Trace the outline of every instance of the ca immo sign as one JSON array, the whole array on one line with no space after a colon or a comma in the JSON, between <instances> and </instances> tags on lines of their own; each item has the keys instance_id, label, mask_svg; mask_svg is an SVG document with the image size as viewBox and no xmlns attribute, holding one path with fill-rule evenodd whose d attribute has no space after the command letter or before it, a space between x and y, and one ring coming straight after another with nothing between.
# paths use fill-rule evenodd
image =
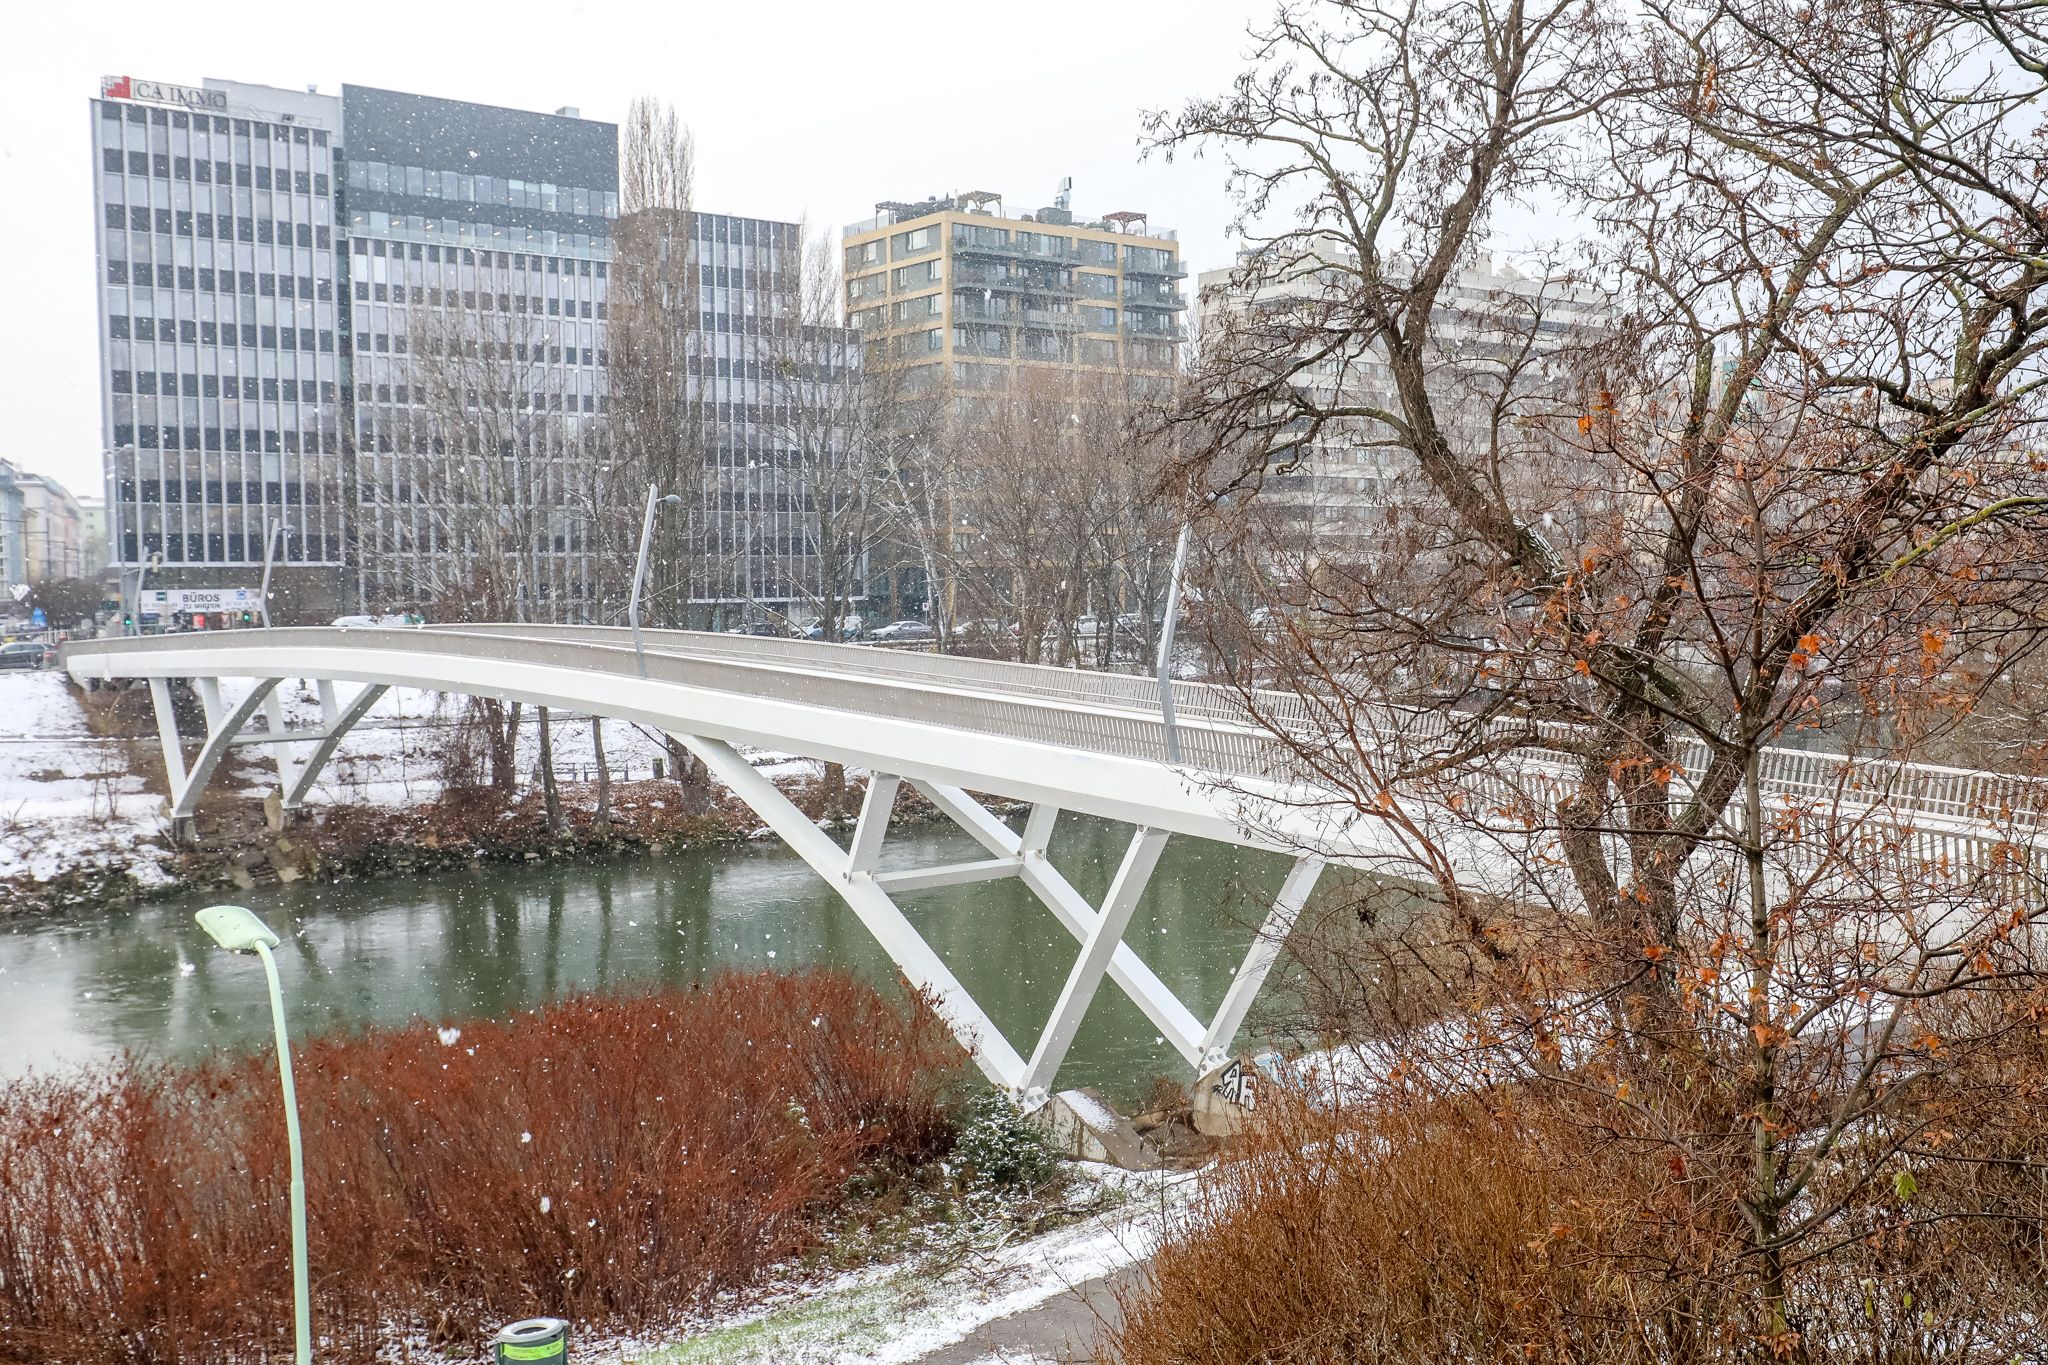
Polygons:
<instances>
[{"instance_id":1,"label":"ca immo sign","mask_svg":"<svg viewBox=\"0 0 2048 1365\"><path fill-rule=\"evenodd\" d=\"M102 97L113 99L125 99L178 105L192 109L225 112L228 107L227 92L171 84L123 76L108 76L102 78Z\"/></svg>"}]
</instances>

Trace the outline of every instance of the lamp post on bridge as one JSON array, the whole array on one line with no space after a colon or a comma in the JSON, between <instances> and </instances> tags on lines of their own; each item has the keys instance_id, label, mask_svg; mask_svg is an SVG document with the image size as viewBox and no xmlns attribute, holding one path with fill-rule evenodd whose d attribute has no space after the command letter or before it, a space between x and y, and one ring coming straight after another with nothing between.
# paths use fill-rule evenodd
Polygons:
<instances>
[{"instance_id":1,"label":"lamp post on bridge","mask_svg":"<svg viewBox=\"0 0 2048 1365\"><path fill-rule=\"evenodd\" d=\"M659 505L680 505L683 499L677 494L660 495L655 484L650 483L638 550L637 562L629 600L629 621L632 632L639 676L646 677L643 645L639 615L640 602L647 565L650 539Z\"/></svg>"},{"instance_id":2,"label":"lamp post on bridge","mask_svg":"<svg viewBox=\"0 0 2048 1365\"><path fill-rule=\"evenodd\" d=\"M272 519L267 526L265 539L263 569L260 592L259 609L261 613L263 626L266 630L272 626L270 608L270 587L274 560L280 540L291 529L282 519Z\"/></svg>"},{"instance_id":3,"label":"lamp post on bridge","mask_svg":"<svg viewBox=\"0 0 2048 1365\"><path fill-rule=\"evenodd\" d=\"M1192 524L1184 520L1177 539L1163 611L1156 667L1168 763L1176 764L1180 762L1173 694L1172 661L1175 633Z\"/></svg>"}]
</instances>

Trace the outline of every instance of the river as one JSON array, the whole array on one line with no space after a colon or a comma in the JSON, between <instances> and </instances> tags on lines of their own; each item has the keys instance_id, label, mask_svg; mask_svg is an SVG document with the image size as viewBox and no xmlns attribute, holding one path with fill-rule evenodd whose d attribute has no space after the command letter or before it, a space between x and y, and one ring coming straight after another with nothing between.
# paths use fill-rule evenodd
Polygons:
<instances>
[{"instance_id":1,"label":"river","mask_svg":"<svg viewBox=\"0 0 2048 1365\"><path fill-rule=\"evenodd\" d=\"M194 895L143 907L16 920L0 927L0 1077L64 1069L129 1050L168 1058L265 1042L270 1024L259 965L217 950L193 922L193 911L220 898L247 904L286 940L278 956L294 1039L420 1016L439 1022L506 1014L568 993L689 984L724 966L787 969L823 964L893 981L892 967L847 907L777 842L649 857L528 863L328 885L297 883L239 895ZM1171 840L1133 920L1126 939L1198 1015L1215 1008L1285 870L1283 858L1194 840ZM1010 879L902 895L906 914L1015 1044L1027 1052L1059 993L1077 945L1019 881ZM1105 980L1058 1082L1099 1086L1120 1102L1140 1099L1153 1075L1185 1076L1184 1065L1116 986ZM1125 827L1065 816L1049 850L1053 860L1091 901L1098 903L1130 837ZM882 867L926 866L987 856L950 826L892 832Z\"/></svg>"}]
</instances>

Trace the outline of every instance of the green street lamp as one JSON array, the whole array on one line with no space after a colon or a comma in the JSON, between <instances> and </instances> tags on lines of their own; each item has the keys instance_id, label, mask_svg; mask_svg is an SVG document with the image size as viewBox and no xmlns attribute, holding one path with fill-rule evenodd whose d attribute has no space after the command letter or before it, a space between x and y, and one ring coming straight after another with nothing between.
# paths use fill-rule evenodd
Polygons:
<instances>
[{"instance_id":1,"label":"green street lamp","mask_svg":"<svg viewBox=\"0 0 2048 1365\"><path fill-rule=\"evenodd\" d=\"M221 947L232 952L253 952L260 958L266 974L278 1056L289 1150L295 1321L295 1358L298 1365L311 1365L311 1345L304 1171L295 1093L281 988L272 950L281 940L247 908L231 905L215 905L197 912L196 921Z\"/></svg>"}]
</instances>

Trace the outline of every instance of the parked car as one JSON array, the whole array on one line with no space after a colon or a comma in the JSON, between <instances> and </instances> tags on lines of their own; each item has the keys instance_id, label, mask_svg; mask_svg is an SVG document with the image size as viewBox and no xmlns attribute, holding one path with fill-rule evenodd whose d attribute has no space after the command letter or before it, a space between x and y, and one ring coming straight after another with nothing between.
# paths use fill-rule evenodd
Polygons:
<instances>
[{"instance_id":1,"label":"parked car","mask_svg":"<svg viewBox=\"0 0 2048 1365\"><path fill-rule=\"evenodd\" d=\"M727 629L726 634L758 637L787 638L793 633L788 626L779 622L751 622Z\"/></svg>"},{"instance_id":2,"label":"parked car","mask_svg":"<svg viewBox=\"0 0 2048 1365\"><path fill-rule=\"evenodd\" d=\"M902 620L880 627L868 637L877 642L903 642L932 640L936 635L931 626L921 621L913 620Z\"/></svg>"},{"instance_id":3,"label":"parked car","mask_svg":"<svg viewBox=\"0 0 2048 1365\"><path fill-rule=\"evenodd\" d=\"M44 667L52 652L41 642L17 642L0 646L0 669L40 669Z\"/></svg>"},{"instance_id":4,"label":"parked car","mask_svg":"<svg viewBox=\"0 0 2048 1365\"><path fill-rule=\"evenodd\" d=\"M840 628L837 639L841 641L854 641L862 638L864 622L860 616L846 616L841 619ZM816 641L827 639L825 624L822 619L811 624L804 632L804 638Z\"/></svg>"}]
</instances>

